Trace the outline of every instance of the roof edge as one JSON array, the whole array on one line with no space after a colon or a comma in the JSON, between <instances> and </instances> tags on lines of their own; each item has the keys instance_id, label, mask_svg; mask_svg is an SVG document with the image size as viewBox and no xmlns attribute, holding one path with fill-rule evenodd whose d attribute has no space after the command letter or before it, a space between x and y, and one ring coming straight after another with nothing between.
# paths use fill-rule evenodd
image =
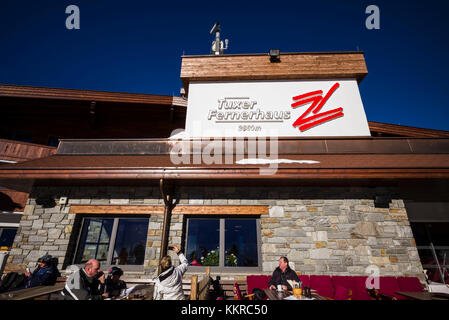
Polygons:
<instances>
[{"instance_id":1,"label":"roof edge","mask_svg":"<svg viewBox=\"0 0 449 320\"><path fill-rule=\"evenodd\" d=\"M322 52L280 52L281 55L316 55L337 54L364 54L364 51L324 51ZM268 51L267 53L244 53L226 54L214 55L214 54L192 55L183 55L180 57L185 58L208 57L217 57L238 56L264 56L269 55Z\"/></svg>"},{"instance_id":2,"label":"roof edge","mask_svg":"<svg viewBox=\"0 0 449 320\"><path fill-rule=\"evenodd\" d=\"M104 91L66 88L43 87L37 86L26 86L10 84L0 84L0 97L24 98L45 99L77 100L82 101L92 101L115 102L138 103L169 105L183 105L179 102L182 98L177 96L153 94L135 93Z\"/></svg>"}]
</instances>

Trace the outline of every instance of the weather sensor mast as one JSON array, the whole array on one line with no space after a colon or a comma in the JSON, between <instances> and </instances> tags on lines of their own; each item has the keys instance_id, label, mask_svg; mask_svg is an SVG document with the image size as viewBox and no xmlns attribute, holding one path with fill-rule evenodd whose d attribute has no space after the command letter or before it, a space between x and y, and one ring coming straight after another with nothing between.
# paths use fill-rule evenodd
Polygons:
<instances>
[{"instance_id":1,"label":"weather sensor mast","mask_svg":"<svg viewBox=\"0 0 449 320\"><path fill-rule=\"evenodd\" d=\"M223 41L220 41L220 24L217 22L212 28L210 32L212 36L215 32L215 41L212 42L212 46L211 48L212 54L218 55L223 54L224 50L228 50L228 39L225 39L225 45L223 45Z\"/></svg>"}]
</instances>

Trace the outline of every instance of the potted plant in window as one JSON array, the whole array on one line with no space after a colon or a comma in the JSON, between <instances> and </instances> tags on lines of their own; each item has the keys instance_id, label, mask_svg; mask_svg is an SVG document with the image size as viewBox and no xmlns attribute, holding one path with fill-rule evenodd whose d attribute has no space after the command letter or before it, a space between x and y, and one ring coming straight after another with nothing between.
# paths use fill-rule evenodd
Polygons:
<instances>
[{"instance_id":1,"label":"potted plant in window","mask_svg":"<svg viewBox=\"0 0 449 320\"><path fill-rule=\"evenodd\" d=\"M211 250L205 257L201 257L201 261L202 265L207 266L218 266L219 264L219 248L215 249L217 250Z\"/></svg>"},{"instance_id":2,"label":"potted plant in window","mask_svg":"<svg viewBox=\"0 0 449 320\"><path fill-rule=\"evenodd\" d=\"M229 266L237 266L237 256L233 253L226 253L226 265Z\"/></svg>"}]
</instances>

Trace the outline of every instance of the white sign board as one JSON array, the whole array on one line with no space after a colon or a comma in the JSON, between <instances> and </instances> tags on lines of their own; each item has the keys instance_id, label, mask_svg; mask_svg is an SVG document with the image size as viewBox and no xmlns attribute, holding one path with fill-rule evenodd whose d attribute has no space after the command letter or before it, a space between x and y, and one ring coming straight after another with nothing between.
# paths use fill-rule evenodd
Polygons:
<instances>
[{"instance_id":1,"label":"white sign board","mask_svg":"<svg viewBox=\"0 0 449 320\"><path fill-rule=\"evenodd\" d=\"M185 135L191 137L258 137L267 136L290 137L345 136L371 136L356 80L346 80L268 81L215 82L190 82Z\"/></svg>"}]
</instances>

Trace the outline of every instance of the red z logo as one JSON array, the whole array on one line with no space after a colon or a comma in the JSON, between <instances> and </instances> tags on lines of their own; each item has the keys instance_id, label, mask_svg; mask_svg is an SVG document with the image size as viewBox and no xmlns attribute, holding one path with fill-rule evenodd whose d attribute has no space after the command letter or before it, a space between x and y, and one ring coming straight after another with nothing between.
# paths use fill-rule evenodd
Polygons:
<instances>
[{"instance_id":1,"label":"red z logo","mask_svg":"<svg viewBox=\"0 0 449 320\"><path fill-rule=\"evenodd\" d=\"M292 98L295 102L291 104L292 108L295 108L306 104L312 102L311 106L293 123L293 127L299 126L299 130L302 132L325 122L344 116L343 109L342 107L334 109L329 111L318 113L322 108L333 93L339 86L339 83L335 83L327 93L324 97L322 97L323 91L321 90L314 91L297 96ZM311 111L312 111L314 115L308 116Z\"/></svg>"}]
</instances>

